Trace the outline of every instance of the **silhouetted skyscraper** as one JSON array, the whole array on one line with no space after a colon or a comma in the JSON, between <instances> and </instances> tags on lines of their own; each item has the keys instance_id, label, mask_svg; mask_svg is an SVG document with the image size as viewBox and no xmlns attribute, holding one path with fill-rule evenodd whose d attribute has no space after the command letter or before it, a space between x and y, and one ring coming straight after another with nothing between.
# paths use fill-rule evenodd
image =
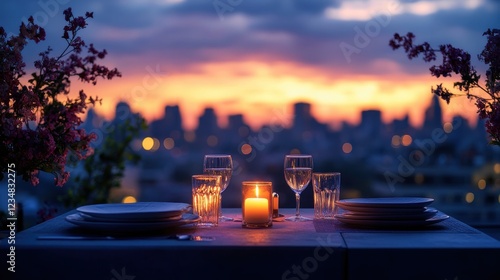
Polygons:
<instances>
[{"instance_id":1,"label":"silhouetted skyscraper","mask_svg":"<svg viewBox=\"0 0 500 280\"><path fill-rule=\"evenodd\" d=\"M298 131L310 129L311 122L312 118L311 111L311 104L302 102L301 102L294 104L293 128Z\"/></svg>"},{"instance_id":2,"label":"silhouetted skyscraper","mask_svg":"<svg viewBox=\"0 0 500 280\"><path fill-rule=\"evenodd\" d=\"M362 131L361 132L364 136L369 137L377 137L381 134L382 128L382 124L381 111L379 110L365 110L361 112L361 120L360 127Z\"/></svg>"},{"instance_id":3,"label":"silhouetted skyscraper","mask_svg":"<svg viewBox=\"0 0 500 280\"><path fill-rule=\"evenodd\" d=\"M434 130L433 129L442 127L443 118L442 117L442 111L438 96L434 94L430 105L425 111L424 122L423 129L426 130Z\"/></svg>"},{"instance_id":4,"label":"silhouetted skyscraper","mask_svg":"<svg viewBox=\"0 0 500 280\"><path fill-rule=\"evenodd\" d=\"M228 118L228 125L227 130L231 132L232 133L234 133L240 137L247 137L251 131L249 126L244 122L243 115L241 114L237 114L235 115L230 115Z\"/></svg>"},{"instance_id":5,"label":"silhouetted skyscraper","mask_svg":"<svg viewBox=\"0 0 500 280\"><path fill-rule=\"evenodd\" d=\"M123 121L131 117L131 109L129 104L125 102L122 101L122 102L117 103L115 110L115 115L114 120L117 121Z\"/></svg>"},{"instance_id":6,"label":"silhouetted skyscraper","mask_svg":"<svg viewBox=\"0 0 500 280\"><path fill-rule=\"evenodd\" d=\"M113 119L111 125L105 127L104 132L118 141L120 141L129 137L129 131L125 125L125 123L129 123L127 125L138 126L142 119L140 114L132 112L130 105L123 101L116 104L115 115Z\"/></svg>"},{"instance_id":7,"label":"silhouetted skyscraper","mask_svg":"<svg viewBox=\"0 0 500 280\"><path fill-rule=\"evenodd\" d=\"M165 109L165 116L164 118L166 122L167 136L171 138L177 143L183 142L183 137L184 131L182 125L182 117L180 111L180 109L178 105L173 105L171 106L166 106Z\"/></svg>"},{"instance_id":8,"label":"silhouetted skyscraper","mask_svg":"<svg viewBox=\"0 0 500 280\"><path fill-rule=\"evenodd\" d=\"M165 115L164 117L167 122L166 124L167 126L167 130L172 131L181 131L183 130L182 125L182 117L180 111L180 109L178 105L172 105L170 106L166 106L165 109Z\"/></svg>"},{"instance_id":9,"label":"silhouetted skyscraper","mask_svg":"<svg viewBox=\"0 0 500 280\"><path fill-rule=\"evenodd\" d=\"M162 141L166 138L172 138L176 144L180 144L183 140L183 136L184 132L182 126L182 119L178 105L167 105L164 111L164 115L161 119L153 121L150 126L150 130L152 135L158 138Z\"/></svg>"},{"instance_id":10,"label":"silhouetted skyscraper","mask_svg":"<svg viewBox=\"0 0 500 280\"><path fill-rule=\"evenodd\" d=\"M407 114L401 119L394 119L392 122L391 132L394 134L398 135L409 134L413 132L413 128L411 127L409 115Z\"/></svg>"},{"instance_id":11,"label":"silhouetted skyscraper","mask_svg":"<svg viewBox=\"0 0 500 280\"><path fill-rule=\"evenodd\" d=\"M217 117L213 108L205 108L203 114L199 117L198 126L195 131L196 135L196 142L202 143L206 143L212 146L216 145L219 129L217 121ZM217 137L211 140L213 141L208 141L210 136Z\"/></svg>"}]
</instances>

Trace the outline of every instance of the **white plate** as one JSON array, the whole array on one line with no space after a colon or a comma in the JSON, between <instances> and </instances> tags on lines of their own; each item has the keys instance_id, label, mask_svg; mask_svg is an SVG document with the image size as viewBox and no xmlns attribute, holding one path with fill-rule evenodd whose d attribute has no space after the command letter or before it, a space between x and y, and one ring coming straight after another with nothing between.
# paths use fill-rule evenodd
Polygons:
<instances>
[{"instance_id":1,"label":"white plate","mask_svg":"<svg viewBox=\"0 0 500 280\"><path fill-rule=\"evenodd\" d=\"M187 211L191 208L190 204L173 202L139 202L135 203L127 203L105 204L85 205L87 206L78 207L76 210L89 216L113 220L134 221L157 219L160 220L169 217L178 216Z\"/></svg>"},{"instance_id":2,"label":"white plate","mask_svg":"<svg viewBox=\"0 0 500 280\"><path fill-rule=\"evenodd\" d=\"M346 205L339 203L340 201L337 204L339 208L356 213L363 214L375 214L380 215L387 214L385 215L402 214L402 213L409 214L417 214L425 212L428 208L427 207L407 208L393 208L371 207L366 207Z\"/></svg>"},{"instance_id":3,"label":"white plate","mask_svg":"<svg viewBox=\"0 0 500 280\"><path fill-rule=\"evenodd\" d=\"M173 216L169 217L170 216L162 217L155 217L151 218L147 217L142 219L134 219L130 220L130 219L119 218L113 219L115 218L100 217L96 217L88 215L83 213L79 213L79 215L87 221L92 222L107 222L111 223L116 222L129 222L140 223L151 222L172 221L177 221L181 219L182 219L182 214L177 216Z\"/></svg>"},{"instance_id":4,"label":"white plate","mask_svg":"<svg viewBox=\"0 0 500 280\"><path fill-rule=\"evenodd\" d=\"M414 212L404 213L406 212L400 213L377 213L355 212L346 212L342 214L344 218L363 220L425 220L431 218L439 212L437 210L430 208L424 210L426 211L413 213Z\"/></svg>"},{"instance_id":5,"label":"white plate","mask_svg":"<svg viewBox=\"0 0 500 280\"><path fill-rule=\"evenodd\" d=\"M200 218L198 215L186 213L182 215L182 219L175 221L142 222L99 222L89 221L84 218L79 214L72 214L65 217L66 221L86 229L92 230L112 232L132 232L149 231L169 229L177 227L189 225L193 225L199 222Z\"/></svg>"},{"instance_id":6,"label":"white plate","mask_svg":"<svg viewBox=\"0 0 500 280\"><path fill-rule=\"evenodd\" d=\"M354 219L347 217L342 214L336 214L335 218L344 223L353 225L375 227L381 227L406 228L419 227L431 225L445 220L449 218L449 216L442 214L438 214L428 219L424 220L364 220Z\"/></svg>"},{"instance_id":7,"label":"white plate","mask_svg":"<svg viewBox=\"0 0 500 280\"><path fill-rule=\"evenodd\" d=\"M431 198L417 197L385 197L383 198L357 198L347 199L341 200L337 202L339 206L341 205L355 207L385 208L418 208L424 207L432 203L435 200Z\"/></svg>"}]
</instances>

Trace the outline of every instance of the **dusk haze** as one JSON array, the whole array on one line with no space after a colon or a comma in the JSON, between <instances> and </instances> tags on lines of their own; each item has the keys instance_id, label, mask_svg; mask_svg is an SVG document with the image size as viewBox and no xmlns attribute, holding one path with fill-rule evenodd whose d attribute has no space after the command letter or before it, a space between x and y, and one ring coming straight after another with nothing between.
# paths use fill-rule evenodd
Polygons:
<instances>
[{"instance_id":1,"label":"dusk haze","mask_svg":"<svg viewBox=\"0 0 500 280\"><path fill-rule=\"evenodd\" d=\"M16 32L21 21L33 15L36 23L45 28L50 39L42 44L52 46L56 51L62 48L62 40L58 40L60 32L61 12L71 5L75 14L93 11L94 17L82 34L97 47L108 50L107 65L116 67L124 74L121 79L99 82L97 87L86 88L88 95L97 95L103 99L102 105L96 106L96 111L109 119L117 102L124 101L150 121L162 117L164 105L181 105L185 129L195 129L197 119L206 107L214 107L223 127L227 122L227 115L242 113L255 130L267 122L269 116L280 115L284 125L290 125L292 103L307 102L313 104L313 114L319 121L338 128L343 120L353 124L359 123L360 110L379 109L385 122L403 118L408 114L413 125L421 126L423 119L422 112L429 104L431 87L443 82L450 84L454 81L430 77L428 68L432 65L417 61L408 61L404 53L393 51L387 44L394 33L414 32L418 39L436 45L450 43L473 54L475 68L484 69L485 65L478 62L474 54L478 54L487 42L482 33L498 24L499 2L486 0L434 1L257 1L231 1L234 6L218 1L149 0L145 1L47 1L11 1L1 4L0 23L8 33ZM443 108L445 121L458 113L474 123L476 118L473 104L464 98ZM35 61L37 52L26 52L27 60ZM77 91L82 87L74 82L72 90Z\"/></svg>"}]
</instances>

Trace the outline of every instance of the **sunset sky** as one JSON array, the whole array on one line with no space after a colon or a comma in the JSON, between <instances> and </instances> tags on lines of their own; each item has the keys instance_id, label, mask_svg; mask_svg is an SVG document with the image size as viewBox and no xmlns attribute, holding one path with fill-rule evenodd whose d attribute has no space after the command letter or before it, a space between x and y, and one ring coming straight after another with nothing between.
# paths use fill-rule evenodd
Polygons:
<instances>
[{"instance_id":1,"label":"sunset sky","mask_svg":"<svg viewBox=\"0 0 500 280\"><path fill-rule=\"evenodd\" d=\"M96 108L97 112L111 119L117 101L126 101L149 120L162 117L165 105L180 105L186 128L194 128L203 109L208 106L214 107L223 126L229 114L243 113L247 122L256 128L274 118L289 124L292 103L303 101L313 103L313 114L321 121L337 128L342 119L354 124L359 121L360 111L364 109L380 109L385 122L408 115L415 126L421 123L424 108L429 105L431 98L430 87L439 83L450 83L456 79L436 79L430 76L428 68L433 65L417 60L409 61L403 51L393 51L387 44L395 32L405 34L410 31L416 34L417 42L427 41L434 46L450 43L471 53L476 67L483 74L486 67L475 59L487 42L481 34L489 28L500 28L500 4L493 0L380 1L376 0L333 1L321 0L163 0L97 1L53 0L3 1L0 5L0 24L9 33L16 32L21 21L33 15L37 23L46 28L48 40L44 44L27 48L24 54L28 61L33 61L38 53L49 45L60 52L63 46L62 34L63 10L72 6L75 15L82 15L87 11L94 11L94 17L81 35L85 41L108 51L109 55L102 63L110 67L118 67L124 77L108 81L99 81L95 88L74 83L71 89L76 92L83 87L89 95L103 97L103 104ZM475 120L475 107L465 99L443 106L446 119L457 113Z\"/></svg>"}]
</instances>

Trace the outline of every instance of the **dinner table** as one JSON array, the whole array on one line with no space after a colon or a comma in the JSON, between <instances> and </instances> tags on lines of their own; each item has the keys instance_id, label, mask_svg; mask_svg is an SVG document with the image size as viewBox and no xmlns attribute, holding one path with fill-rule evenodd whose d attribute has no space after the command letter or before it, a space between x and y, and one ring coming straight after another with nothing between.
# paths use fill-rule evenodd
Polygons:
<instances>
[{"instance_id":1,"label":"dinner table","mask_svg":"<svg viewBox=\"0 0 500 280\"><path fill-rule=\"evenodd\" d=\"M8 238L0 239L1 259L4 266L1 279L97 279L116 280L167 279L287 279L291 280L308 279L420 279L458 280L469 279L500 279L500 241L452 217L438 223L418 228L378 228L345 224L335 219L314 219L302 222L292 222L279 218L273 221L272 226L267 228L243 228L241 221L241 208L223 208L222 213L234 220L219 222L217 227L199 227L195 225L138 234L121 234L115 235L90 231L68 222L66 216L76 214L74 210L15 234L15 244L10 243ZM315 210L308 208L300 210L302 215L312 218ZM279 209L282 216L294 215L295 209ZM9 263L14 250L14 263ZM15 265L15 273L7 268Z\"/></svg>"}]
</instances>

